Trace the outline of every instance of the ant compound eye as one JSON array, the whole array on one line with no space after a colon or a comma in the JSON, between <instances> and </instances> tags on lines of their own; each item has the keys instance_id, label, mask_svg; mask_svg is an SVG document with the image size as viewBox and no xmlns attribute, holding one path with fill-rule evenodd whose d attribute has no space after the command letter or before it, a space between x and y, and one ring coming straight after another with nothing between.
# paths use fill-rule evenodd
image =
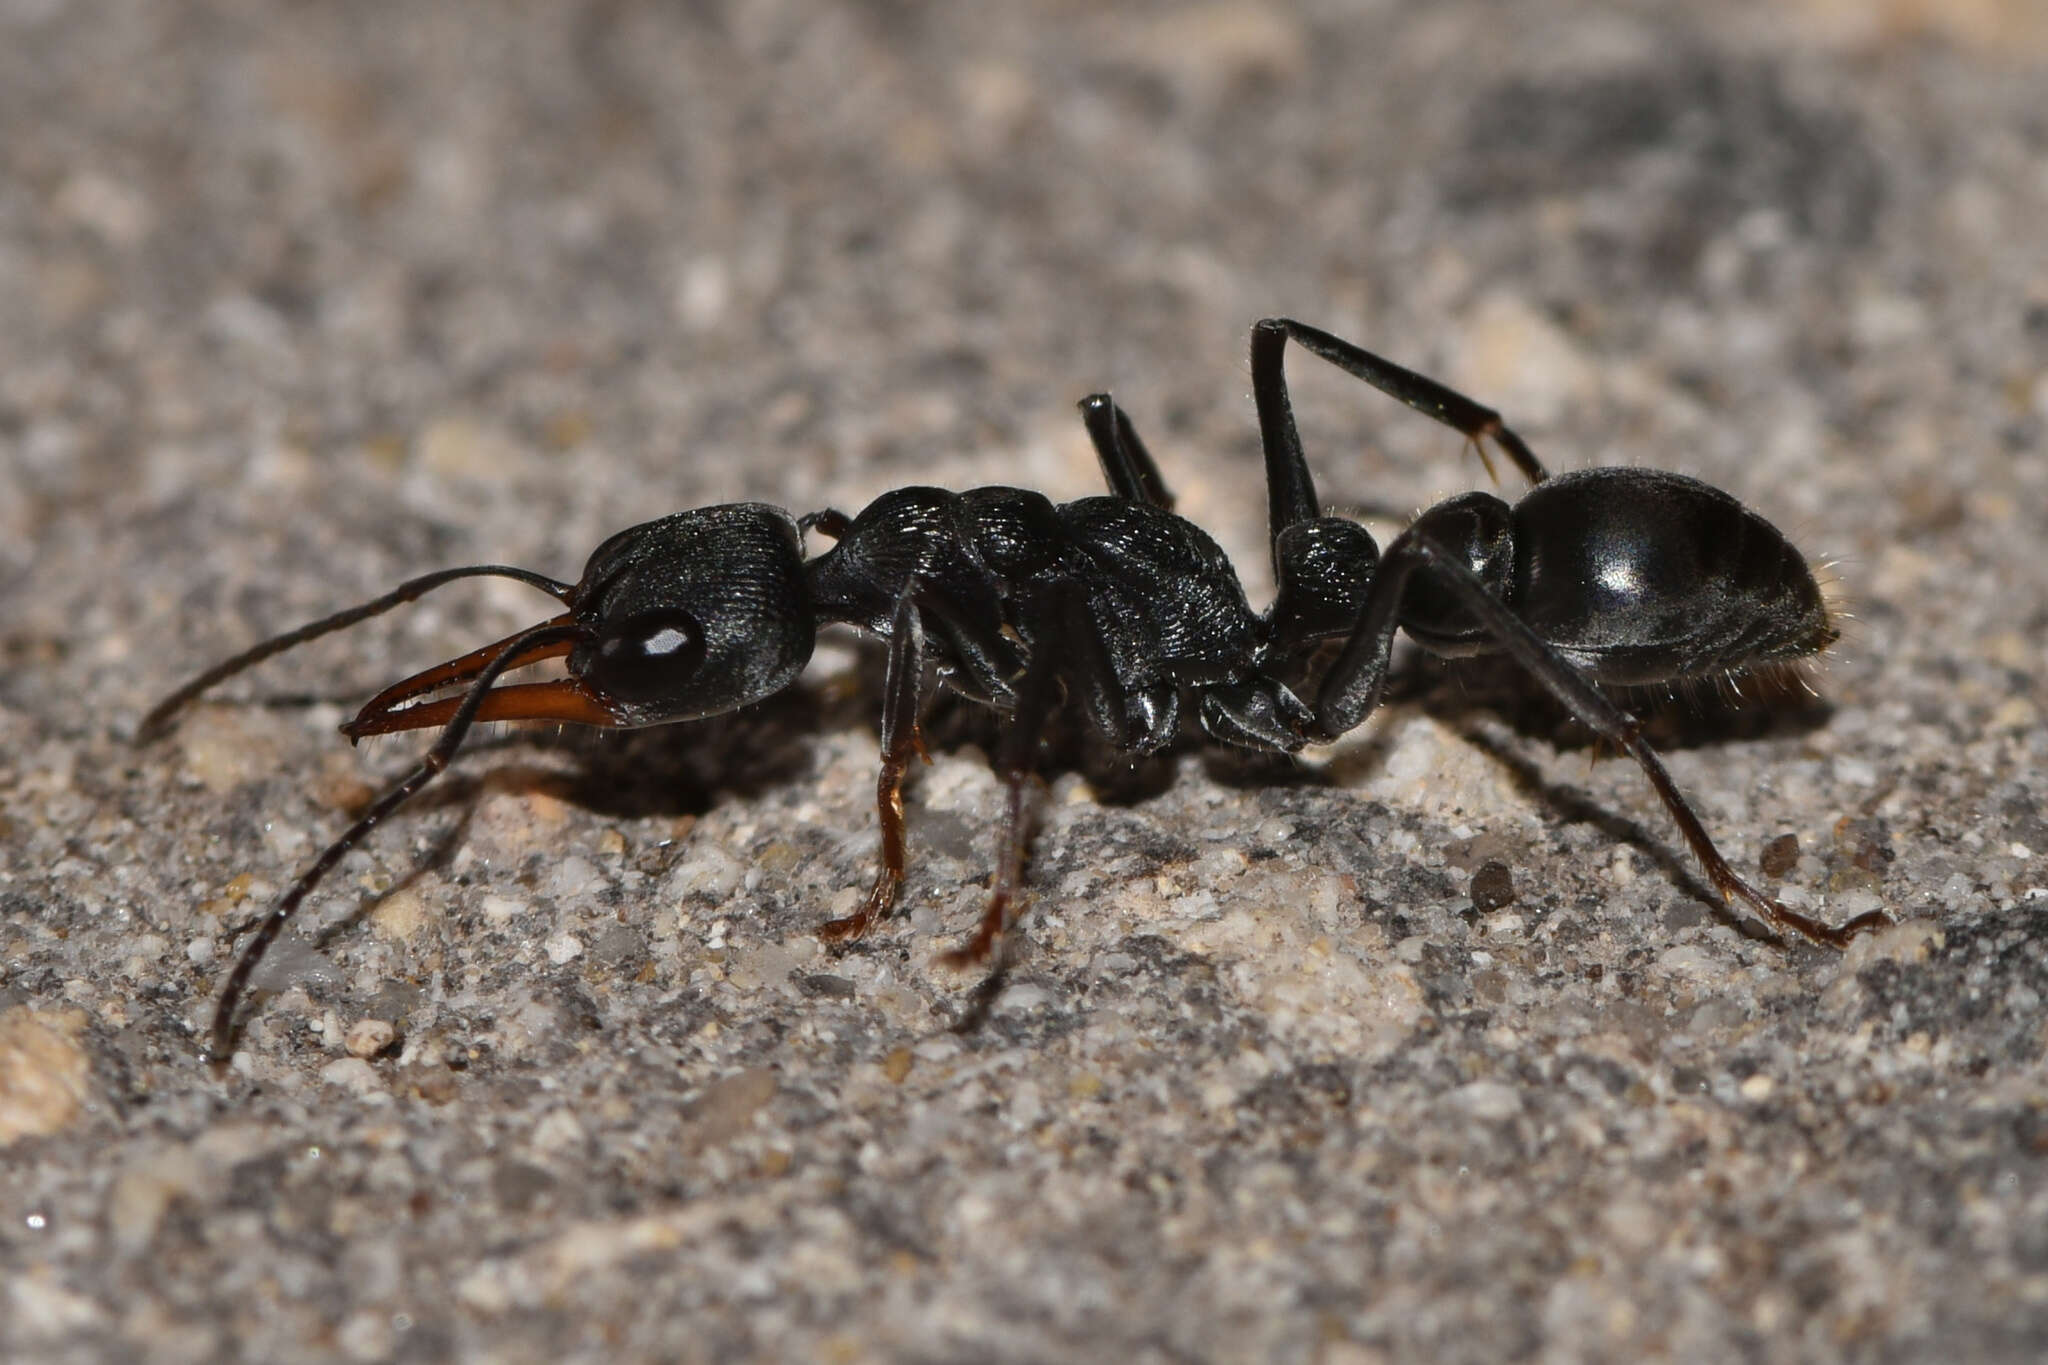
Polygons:
<instances>
[{"instance_id":1,"label":"ant compound eye","mask_svg":"<svg viewBox=\"0 0 2048 1365\"><path fill-rule=\"evenodd\" d=\"M674 693L690 681L705 655L704 635L696 619L687 612L670 608L644 612L608 627L599 638L584 670L586 680L607 694L626 700L658 700Z\"/></svg>"}]
</instances>

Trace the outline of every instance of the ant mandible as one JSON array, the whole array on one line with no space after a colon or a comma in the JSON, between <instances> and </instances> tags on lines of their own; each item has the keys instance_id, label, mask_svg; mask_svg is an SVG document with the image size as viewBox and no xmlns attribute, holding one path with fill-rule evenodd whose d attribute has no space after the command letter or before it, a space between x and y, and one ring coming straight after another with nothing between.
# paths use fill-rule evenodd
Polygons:
<instances>
[{"instance_id":1,"label":"ant mandible","mask_svg":"<svg viewBox=\"0 0 2048 1365\"><path fill-rule=\"evenodd\" d=\"M1667 682L1809 657L1837 636L1809 567L1778 531L1729 495L1684 475L1610 467L1552 477L1494 410L1314 327L1272 318L1253 329L1252 370L1268 484L1270 546L1279 591L1264 614L1253 611L1222 549L1182 516L1126 414L1104 393L1082 400L1081 411L1111 493L1061 504L1019 487L895 489L852 517L830 509L798 517L758 502L702 507L624 530L597 547L575 584L504 565L460 566L409 580L378 598L262 642L190 680L142 719L138 742L164 734L179 711L214 685L291 647L378 615L460 577L507 576L556 597L562 614L385 688L341 728L351 738L439 726L435 743L287 888L260 922L227 977L211 1023L209 1054L227 1059L238 1002L268 947L329 870L448 765L476 721L536 720L625 729L722 715L787 689L808 662L818 627L845 623L887 642L877 799L882 864L861 908L819 930L832 943L856 940L893 907L905 873L902 777L917 752L927 663L948 686L1001 714L994 764L1006 791L996 878L977 932L943 961L958 966L987 960L1006 928L1022 882L1025 794L1043 731L1058 706L1077 701L1089 725L1116 751L1151 754L1177 737L1186 704L1207 736L1242 747L1288 753L1355 729L1379 705L1396 627L1438 654L1508 653L1586 726L1635 757L1723 899L1741 899L1771 923L1833 947L1886 919L1874 912L1830 928L1752 889L1727 864L1633 720L1598 685ZM1289 339L1480 444L1491 440L1535 486L1517 505L1475 491L1428 508L1382 553L1362 525L1322 514L1291 411L1282 364ZM566 677L498 686L508 671L566 655ZM1293 691L1331 641L1340 642L1308 705ZM802 538L815 529L836 544L807 559Z\"/></svg>"}]
</instances>

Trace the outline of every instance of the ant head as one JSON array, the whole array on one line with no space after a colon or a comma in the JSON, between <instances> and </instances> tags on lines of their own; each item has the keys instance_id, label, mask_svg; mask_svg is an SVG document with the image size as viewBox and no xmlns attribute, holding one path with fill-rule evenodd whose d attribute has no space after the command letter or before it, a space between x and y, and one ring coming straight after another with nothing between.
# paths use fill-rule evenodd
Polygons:
<instances>
[{"instance_id":1,"label":"ant head","mask_svg":"<svg viewBox=\"0 0 2048 1365\"><path fill-rule=\"evenodd\" d=\"M594 551L578 584L570 586L487 565L452 572L464 575L492 573L526 578L562 599L571 609L559 617L394 683L369 701L342 730L352 738L451 724L465 703L458 695L423 701L431 694L567 654L567 678L493 687L476 697L471 721L546 720L603 727L633 727L714 716L765 698L791 684L811 655L815 629L797 525L780 509L758 504L736 504L696 510L626 529Z\"/></svg>"},{"instance_id":2,"label":"ant head","mask_svg":"<svg viewBox=\"0 0 2048 1365\"><path fill-rule=\"evenodd\" d=\"M762 504L732 504L689 511L621 531L593 552L573 593L573 616L581 631L568 659L569 674L608 705L620 725L645 725L721 714L768 697L792 683L810 657L816 632L797 525L784 511Z\"/></svg>"}]
</instances>

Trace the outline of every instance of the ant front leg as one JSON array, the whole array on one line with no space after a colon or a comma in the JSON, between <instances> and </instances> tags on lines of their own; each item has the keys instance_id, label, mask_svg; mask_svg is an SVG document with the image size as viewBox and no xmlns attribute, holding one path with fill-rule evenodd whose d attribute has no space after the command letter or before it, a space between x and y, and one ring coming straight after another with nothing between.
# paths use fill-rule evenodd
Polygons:
<instances>
[{"instance_id":1,"label":"ant front leg","mask_svg":"<svg viewBox=\"0 0 2048 1365\"><path fill-rule=\"evenodd\" d=\"M963 675L990 698L1010 698L1014 685L994 651L1001 642L998 633L978 629L968 615L955 609L928 584L912 583L898 593L889 626L877 798L881 866L864 904L854 914L827 922L817 932L826 943L845 944L861 938L895 906L907 868L902 782L913 754L928 759L919 727L926 653L925 619L930 616L943 644L942 657L951 656ZM976 648L983 638L993 642Z\"/></svg>"},{"instance_id":2,"label":"ant front leg","mask_svg":"<svg viewBox=\"0 0 2048 1365\"><path fill-rule=\"evenodd\" d=\"M1377 707L1385 681L1391 648L1404 599L1417 571L1426 569L1495 642L1543 684L1581 723L1635 758L1723 901L1741 900L1769 923L1822 945L1843 948L1857 934L1890 924L1884 913L1871 911L1840 926L1828 926L1794 911L1755 889L1734 872L1642 733L1641 722L1618 707L1487 588L1465 563L1438 543L1411 531L1396 539L1381 561L1356 626L1324 681L1315 709L1317 727L1327 740L1358 726Z\"/></svg>"},{"instance_id":3,"label":"ant front leg","mask_svg":"<svg viewBox=\"0 0 2048 1365\"><path fill-rule=\"evenodd\" d=\"M1176 501L1127 415L1106 392L1085 397L1078 405L1112 495L1172 512Z\"/></svg>"},{"instance_id":4,"label":"ant front leg","mask_svg":"<svg viewBox=\"0 0 2048 1365\"><path fill-rule=\"evenodd\" d=\"M1428 377L1409 370L1323 330L1285 317L1260 321L1254 328L1253 371L1255 391L1262 385L1262 338L1271 337L1276 340L1264 344L1265 385L1276 386L1284 398L1286 384L1281 374L1281 347L1277 342L1290 338L1306 349L1428 417L1463 433L1477 450L1490 478L1498 481L1485 443L1491 439L1533 485L1548 477L1544 467L1522 439L1505 424L1501 414Z\"/></svg>"},{"instance_id":5,"label":"ant front leg","mask_svg":"<svg viewBox=\"0 0 2048 1365\"><path fill-rule=\"evenodd\" d=\"M891 623L884 687L880 769L877 785L881 867L862 907L855 914L825 923L817 933L826 943L841 944L857 940L893 908L904 878L906 867L902 781L912 753L926 756L918 726L924 668L924 635L922 621L911 589L899 594Z\"/></svg>"},{"instance_id":6,"label":"ant front leg","mask_svg":"<svg viewBox=\"0 0 2048 1365\"><path fill-rule=\"evenodd\" d=\"M446 769L475 722L485 713L496 679L533 650L573 637L578 627L553 620L503 642L498 656L479 669L446 721L445 728L414 769L380 795L367 811L307 868L278 899L242 949L224 985L212 1019L208 1052L214 1063L226 1063L231 1056L235 1013L241 998L267 950L304 901L336 865L391 814Z\"/></svg>"}]
</instances>

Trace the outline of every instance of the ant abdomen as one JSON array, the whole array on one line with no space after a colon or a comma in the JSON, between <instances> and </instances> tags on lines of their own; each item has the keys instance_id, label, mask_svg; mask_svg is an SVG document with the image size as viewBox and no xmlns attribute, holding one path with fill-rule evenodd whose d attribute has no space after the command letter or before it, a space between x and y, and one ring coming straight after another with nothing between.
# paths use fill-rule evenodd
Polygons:
<instances>
[{"instance_id":1,"label":"ant abdomen","mask_svg":"<svg viewBox=\"0 0 2048 1365\"><path fill-rule=\"evenodd\" d=\"M1538 636L1597 682L1619 685L1656 684L1728 673L1806 658L1826 648L1837 636L1815 576L1804 558L1772 524L1727 493L1686 475L1621 466L1562 474L1537 486L1513 508L1514 561L1507 601Z\"/></svg>"}]
</instances>

